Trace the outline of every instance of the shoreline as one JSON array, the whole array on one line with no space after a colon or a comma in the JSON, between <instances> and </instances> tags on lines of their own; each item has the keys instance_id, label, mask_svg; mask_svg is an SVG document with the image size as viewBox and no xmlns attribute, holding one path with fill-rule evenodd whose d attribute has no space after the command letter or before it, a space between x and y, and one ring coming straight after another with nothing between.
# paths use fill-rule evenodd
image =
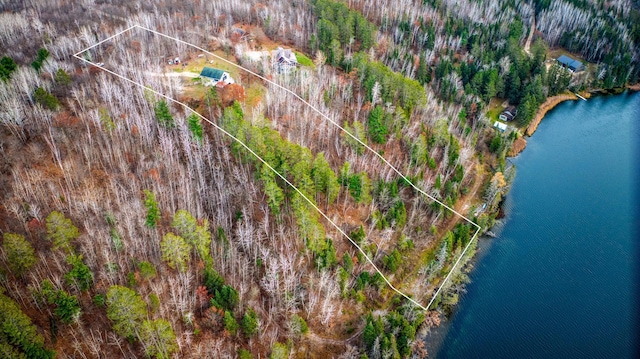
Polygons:
<instances>
[{"instance_id":1,"label":"shoreline","mask_svg":"<svg viewBox=\"0 0 640 359\"><path fill-rule=\"evenodd\" d=\"M637 92L640 91L640 82L633 85L628 85L626 88L631 91Z\"/></svg>"},{"instance_id":2,"label":"shoreline","mask_svg":"<svg viewBox=\"0 0 640 359\"><path fill-rule=\"evenodd\" d=\"M561 103L567 101L581 99L573 93L565 93L567 92L553 96L546 99L539 107L534 118L524 131L524 135L530 137L534 134L542 120L545 116L547 112L551 110ZM620 94L626 90L636 92L640 92L640 82L632 85L627 85L621 88ZM603 90L591 89L578 94L589 100L592 94ZM520 153L525 148L523 147L519 149L512 151L512 154L507 157L513 157Z\"/></svg>"},{"instance_id":3,"label":"shoreline","mask_svg":"<svg viewBox=\"0 0 640 359\"><path fill-rule=\"evenodd\" d=\"M527 142L524 136L531 137L547 113L561 103L567 101L580 99L574 93L566 92L561 94L547 98L539 107L534 118L524 131L524 135L517 138L512 145L507 154L506 158L515 157L526 149ZM422 339L428 347L437 353L445 339L450 328L451 322L451 318L444 317L441 322L434 326L430 326L427 328L423 328ZM467 260L460 264L462 269L471 263L472 267L479 260L478 255L479 249L487 247L490 243L480 244L480 238L486 236L486 233L496 226L500 225L500 227L504 226L505 222L495 222L491 228L487 228L479 234L477 245L468 255ZM584 94L585 99L591 97L590 92ZM506 197L511 188L503 195ZM636 86L640 92L640 83ZM455 307L459 306L458 302ZM629 90L632 87L628 86Z\"/></svg>"},{"instance_id":4,"label":"shoreline","mask_svg":"<svg viewBox=\"0 0 640 359\"><path fill-rule=\"evenodd\" d=\"M515 157L520 153L525 150L527 142L524 136L530 137L534 134L542 120L550 110L554 108L562 102L581 99L575 94L570 92L566 92L561 94L547 98L539 107L533 120L525 130L525 134L515 140L506 157ZM451 322L451 318L443 317L440 323L434 326L428 326L422 329L421 338L430 349L438 352L450 328ZM506 223L496 221L491 228L487 228L478 235L477 242L477 247L467 254L467 258L464 263L460 263L460 271L464 273L464 268L471 264L471 268L467 274L472 271L473 266L479 261L478 254L479 250L488 247L490 243L481 244L480 238L486 237L486 233L496 226L502 228ZM636 92L640 92L640 83L633 85L628 85L622 89ZM578 94L587 99L591 98L595 90L589 90ZM506 197L510 188L504 194ZM453 305L457 307L459 303Z\"/></svg>"},{"instance_id":5,"label":"shoreline","mask_svg":"<svg viewBox=\"0 0 640 359\"><path fill-rule=\"evenodd\" d=\"M530 137L534 134L542 120L545 116L547 112L551 110L558 105L563 102L571 100L577 100L579 99L575 94L571 93L565 93L547 98L539 107L533 120L527 127L525 131L525 135Z\"/></svg>"},{"instance_id":6,"label":"shoreline","mask_svg":"<svg viewBox=\"0 0 640 359\"><path fill-rule=\"evenodd\" d=\"M428 347L433 350L433 357L439 353L444 341L449 334L449 331L453 322L452 318L443 318L441 326L431 328L431 332L425 337L432 340L428 343L432 346ZM578 98L573 94L564 93L560 95L548 98L538 109L535 118L537 121L530 135L528 132L527 135L531 136L548 111L549 111L562 102ZM482 257L477 254L484 254L480 251L489 247L493 241L487 241L481 246L480 237L478 239L478 247L475 251L473 256L470 262L475 265ZM626 91L633 92L640 92L640 83L630 86L623 87L621 92L614 95L618 95ZM506 221L496 222L494 226L506 225ZM594 93L588 92L585 96L582 92L580 94L588 98ZM456 311L459 311L459 302L456 306ZM506 196L510 192L510 188L504 195ZM514 157L510 155L506 157Z\"/></svg>"}]
</instances>

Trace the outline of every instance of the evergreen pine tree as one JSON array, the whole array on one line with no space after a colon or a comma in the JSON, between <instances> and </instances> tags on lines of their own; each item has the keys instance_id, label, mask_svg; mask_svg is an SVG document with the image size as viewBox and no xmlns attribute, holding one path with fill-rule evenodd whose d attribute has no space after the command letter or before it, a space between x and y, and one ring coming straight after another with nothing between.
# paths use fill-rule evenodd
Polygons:
<instances>
[{"instance_id":1,"label":"evergreen pine tree","mask_svg":"<svg viewBox=\"0 0 640 359\"><path fill-rule=\"evenodd\" d=\"M145 199L144 200L144 204L147 210L145 225L152 228L155 228L160 217L160 213L156 199L154 193L148 190L144 190Z\"/></svg>"},{"instance_id":2,"label":"evergreen pine tree","mask_svg":"<svg viewBox=\"0 0 640 359\"><path fill-rule=\"evenodd\" d=\"M6 255L9 267L15 276L19 277L31 268L36 261L37 261L33 247L31 245L22 235L10 233L5 233L2 247Z\"/></svg>"}]
</instances>

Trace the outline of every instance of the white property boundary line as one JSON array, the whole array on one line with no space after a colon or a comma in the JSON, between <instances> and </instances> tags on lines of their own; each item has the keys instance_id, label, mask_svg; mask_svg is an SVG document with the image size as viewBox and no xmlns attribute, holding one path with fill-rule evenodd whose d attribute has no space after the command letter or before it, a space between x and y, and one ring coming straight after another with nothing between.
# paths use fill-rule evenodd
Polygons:
<instances>
[{"instance_id":1,"label":"white property boundary line","mask_svg":"<svg viewBox=\"0 0 640 359\"><path fill-rule=\"evenodd\" d=\"M481 227L477 224L444 203L420 189L381 155L315 107L291 90L239 65L225 59L202 48L179 39L136 24L109 37L73 55L78 59L97 67L106 72L142 88L150 91L161 97L179 105L192 112L197 116L210 124L237 142L252 154L299 194L359 250L391 289L425 311L431 306L474 240L476 239ZM404 293L395 288L387 278L366 254L362 248L295 186L244 143L234 136L210 120L183 103L135 81L109 70L81 57L80 54L135 28L139 28L197 49L267 82L292 95L325 119L340 129L378 157L415 190L433 200L471 224L476 227L475 233L460 255L426 307Z\"/></svg>"}]
</instances>

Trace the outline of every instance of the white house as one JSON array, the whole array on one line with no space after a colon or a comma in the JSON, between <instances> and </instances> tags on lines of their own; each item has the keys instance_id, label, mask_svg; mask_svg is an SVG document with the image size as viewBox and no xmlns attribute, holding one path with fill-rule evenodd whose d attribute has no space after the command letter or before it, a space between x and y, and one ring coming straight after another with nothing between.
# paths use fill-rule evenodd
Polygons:
<instances>
[{"instance_id":1,"label":"white house","mask_svg":"<svg viewBox=\"0 0 640 359\"><path fill-rule=\"evenodd\" d=\"M295 53L289 49L283 49L282 47L278 47L276 50L272 51L272 62L273 66L278 73L288 73L298 65L298 62Z\"/></svg>"},{"instance_id":2,"label":"white house","mask_svg":"<svg viewBox=\"0 0 640 359\"><path fill-rule=\"evenodd\" d=\"M235 82L228 72L218 69L208 67L204 67L200 75L202 82L205 86L225 86L229 84L235 83Z\"/></svg>"}]
</instances>

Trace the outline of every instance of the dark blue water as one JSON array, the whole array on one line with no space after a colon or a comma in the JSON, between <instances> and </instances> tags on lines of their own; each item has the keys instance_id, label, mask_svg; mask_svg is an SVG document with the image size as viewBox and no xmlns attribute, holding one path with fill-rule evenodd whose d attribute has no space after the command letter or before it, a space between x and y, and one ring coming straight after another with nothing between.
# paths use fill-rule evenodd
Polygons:
<instances>
[{"instance_id":1,"label":"dark blue water","mask_svg":"<svg viewBox=\"0 0 640 359\"><path fill-rule=\"evenodd\" d=\"M472 274L468 292L462 299L438 354L438 358L636 358L635 347L640 336L636 324L639 302L638 247L640 238L638 204L638 153L636 145L640 140L640 93L594 98L588 101L564 102L547 115L521 155L513 160L518 170L512 189L506 201L507 216L505 225L499 236L486 247Z\"/></svg>"}]
</instances>

